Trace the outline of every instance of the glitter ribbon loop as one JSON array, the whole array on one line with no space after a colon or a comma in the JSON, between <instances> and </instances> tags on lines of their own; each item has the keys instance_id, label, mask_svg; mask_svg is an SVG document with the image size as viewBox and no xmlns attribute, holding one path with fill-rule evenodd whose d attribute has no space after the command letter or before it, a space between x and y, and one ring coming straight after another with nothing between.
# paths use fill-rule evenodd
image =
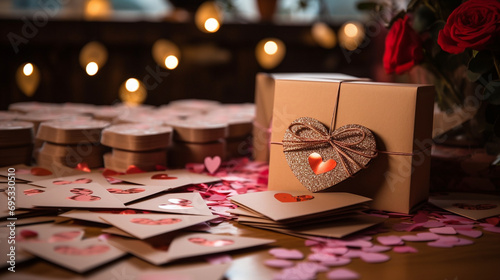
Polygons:
<instances>
[{"instance_id":1,"label":"glitter ribbon loop","mask_svg":"<svg viewBox=\"0 0 500 280\"><path fill-rule=\"evenodd\" d=\"M378 154L376 150L369 149L359 145L366 139L367 135L362 129L354 127L339 131L336 130L332 131L322 130L303 122L298 122L290 124L289 129L297 140L283 140L284 151L294 151L308 149L314 149L319 146L327 144L330 145L340 158L340 161L346 173L350 176L352 176L352 172L348 166L347 161L348 161L360 168L366 168L365 166L358 163L353 158L348 152L353 153L366 158L375 158ZM305 132L304 129L309 130L309 136L303 136L301 132ZM293 128L298 127L297 130Z\"/></svg>"}]
</instances>

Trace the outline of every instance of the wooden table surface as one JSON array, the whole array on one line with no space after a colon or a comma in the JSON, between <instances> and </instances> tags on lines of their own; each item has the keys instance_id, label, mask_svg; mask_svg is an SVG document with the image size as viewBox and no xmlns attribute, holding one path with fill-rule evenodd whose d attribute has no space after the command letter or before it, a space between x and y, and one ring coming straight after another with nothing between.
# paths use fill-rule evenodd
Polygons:
<instances>
[{"instance_id":1,"label":"wooden table surface","mask_svg":"<svg viewBox=\"0 0 500 280\"><path fill-rule=\"evenodd\" d=\"M500 279L500 234L484 231L483 236L474 240L474 244L465 246L449 248L437 248L428 246L425 241L406 243L418 249L419 253L396 253L391 251L384 253L392 257L389 261L376 264L366 263L360 259L353 259L351 263L342 267L350 269L359 273L362 279L428 279L451 280L480 279ZM85 274L78 274L54 264L38 259L21 264L16 264L16 273L7 272L6 268L0 273L0 279L28 280L33 279L81 279L126 280L139 279L139 275L146 270L154 270L159 271L182 267L188 269L193 266L208 263L204 258L197 258L176 262L161 266L155 266L128 254L127 256L102 266ZM257 229L241 225L235 222L225 222L212 228L212 232L218 234L226 234L274 239L277 241L270 245L230 252L232 259L230 266L225 275L226 279L239 280L272 279L274 274L281 270L264 266L264 260L273 258L267 251L273 247L295 248L303 252L306 256L311 252L309 247L305 246L304 239L294 237L270 231ZM100 228L94 226L86 228L86 236L94 236L100 233ZM392 228L392 224L401 222L399 218L390 218L385 223L385 227ZM373 236L392 235L404 235L409 233L390 231ZM319 273L317 279L327 279L326 273Z\"/></svg>"}]
</instances>

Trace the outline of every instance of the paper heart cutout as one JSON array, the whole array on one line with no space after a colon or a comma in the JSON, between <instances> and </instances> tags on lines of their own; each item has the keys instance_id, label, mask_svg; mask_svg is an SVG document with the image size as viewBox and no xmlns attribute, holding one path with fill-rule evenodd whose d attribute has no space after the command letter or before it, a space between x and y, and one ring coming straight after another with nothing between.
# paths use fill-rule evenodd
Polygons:
<instances>
[{"instance_id":1,"label":"paper heart cutout","mask_svg":"<svg viewBox=\"0 0 500 280\"><path fill-rule=\"evenodd\" d=\"M48 241L49 243L58 242L62 242L71 241L77 238L81 235L81 231L68 231L66 232L62 232L54 234Z\"/></svg>"},{"instance_id":2,"label":"paper heart cutout","mask_svg":"<svg viewBox=\"0 0 500 280\"><path fill-rule=\"evenodd\" d=\"M171 198L167 200L169 202L167 203L161 204L160 203L159 208L171 210L175 210L184 209L193 208L192 203L190 200L179 198Z\"/></svg>"},{"instance_id":3,"label":"paper heart cutout","mask_svg":"<svg viewBox=\"0 0 500 280\"><path fill-rule=\"evenodd\" d=\"M20 236L22 240L27 239L31 239L38 238L38 233L36 231L28 230L21 230L20 232Z\"/></svg>"},{"instance_id":4,"label":"paper heart cutout","mask_svg":"<svg viewBox=\"0 0 500 280\"><path fill-rule=\"evenodd\" d=\"M304 258L304 257L303 253L296 249L277 248L269 249L269 253L275 257L275 258L282 259L290 259L299 260Z\"/></svg>"},{"instance_id":5,"label":"paper heart cutout","mask_svg":"<svg viewBox=\"0 0 500 280\"><path fill-rule=\"evenodd\" d=\"M88 184L92 182L92 179L84 178L80 178L73 181L65 180L56 180L52 182L55 185L60 185L77 184Z\"/></svg>"},{"instance_id":6,"label":"paper heart cutout","mask_svg":"<svg viewBox=\"0 0 500 280\"><path fill-rule=\"evenodd\" d=\"M151 175L151 179L158 180L170 180L177 179L177 177L172 177L165 173L159 173L161 174L156 174L152 176Z\"/></svg>"},{"instance_id":7,"label":"paper heart cutout","mask_svg":"<svg viewBox=\"0 0 500 280\"><path fill-rule=\"evenodd\" d=\"M52 173L51 171L41 167L34 167L32 168L31 169L31 174L35 176L45 176L52 175Z\"/></svg>"},{"instance_id":8,"label":"paper heart cutout","mask_svg":"<svg viewBox=\"0 0 500 280\"><path fill-rule=\"evenodd\" d=\"M101 254L105 253L111 249L108 245L100 244L98 245L91 245L87 247L83 248L81 248L69 245L62 245L56 246L54 247L54 251L61 254L67 255L84 256Z\"/></svg>"},{"instance_id":9,"label":"paper heart cutout","mask_svg":"<svg viewBox=\"0 0 500 280\"><path fill-rule=\"evenodd\" d=\"M87 201L85 202L92 201L96 201L101 199L102 198L98 196L90 195L94 192L92 190L83 188L74 188L70 190L70 192L75 194L74 196L68 197L66 198L68 199L78 201Z\"/></svg>"},{"instance_id":10,"label":"paper heart cutout","mask_svg":"<svg viewBox=\"0 0 500 280\"><path fill-rule=\"evenodd\" d=\"M488 210L493 209L497 207L497 205L493 204L485 204L487 203L480 204L476 204L460 203L456 203L452 205L461 209L470 210Z\"/></svg>"},{"instance_id":11,"label":"paper heart cutout","mask_svg":"<svg viewBox=\"0 0 500 280\"><path fill-rule=\"evenodd\" d=\"M204 159L204 163L207 170L210 174L216 173L214 172L220 167L221 163L221 159L219 156L218 156L211 157L207 157Z\"/></svg>"},{"instance_id":12,"label":"paper heart cutout","mask_svg":"<svg viewBox=\"0 0 500 280\"><path fill-rule=\"evenodd\" d=\"M283 150L287 163L296 177L309 191L316 192L324 190L333 186L347 179L367 166L372 159L376 156L376 144L374 134L367 128L357 124L348 124L337 129L329 134L328 128L318 120L308 117L302 117L292 122L289 127L285 132L283 140ZM322 159L328 159L325 163Z\"/></svg>"},{"instance_id":13,"label":"paper heart cutout","mask_svg":"<svg viewBox=\"0 0 500 280\"><path fill-rule=\"evenodd\" d=\"M167 218L163 219L153 220L149 218L134 218L130 220L133 223L145 225L167 225L174 224L178 223L182 221L181 219L173 218Z\"/></svg>"},{"instance_id":14,"label":"paper heart cutout","mask_svg":"<svg viewBox=\"0 0 500 280\"><path fill-rule=\"evenodd\" d=\"M132 188L126 189L112 188L108 188L107 191L114 194L131 194L143 192L146 190L142 188Z\"/></svg>"},{"instance_id":15,"label":"paper heart cutout","mask_svg":"<svg viewBox=\"0 0 500 280\"><path fill-rule=\"evenodd\" d=\"M234 244L234 241L229 239L224 239L208 240L204 238L199 238L193 237L195 238L189 238L188 240L193 243L196 244L211 247L219 247L226 246Z\"/></svg>"},{"instance_id":16,"label":"paper heart cutout","mask_svg":"<svg viewBox=\"0 0 500 280\"><path fill-rule=\"evenodd\" d=\"M309 155L308 160L310 166L314 173L318 175L319 174L325 173L330 171L336 167L337 163L335 160L331 159L324 161L321 155L317 153L313 153Z\"/></svg>"},{"instance_id":17,"label":"paper heart cutout","mask_svg":"<svg viewBox=\"0 0 500 280\"><path fill-rule=\"evenodd\" d=\"M287 202L300 202L314 199L314 196L310 195L304 195L292 196L291 194L287 193L276 193L274 196L277 200L284 203Z\"/></svg>"},{"instance_id":18,"label":"paper heart cutout","mask_svg":"<svg viewBox=\"0 0 500 280\"><path fill-rule=\"evenodd\" d=\"M327 278L333 280L351 280L360 279L360 275L358 273L348 269L342 268L338 268L340 269L335 269L331 271L327 274Z\"/></svg>"},{"instance_id":19,"label":"paper heart cutout","mask_svg":"<svg viewBox=\"0 0 500 280\"><path fill-rule=\"evenodd\" d=\"M38 194L45 192L44 190L38 189L28 189L23 191L24 195L30 196Z\"/></svg>"}]
</instances>

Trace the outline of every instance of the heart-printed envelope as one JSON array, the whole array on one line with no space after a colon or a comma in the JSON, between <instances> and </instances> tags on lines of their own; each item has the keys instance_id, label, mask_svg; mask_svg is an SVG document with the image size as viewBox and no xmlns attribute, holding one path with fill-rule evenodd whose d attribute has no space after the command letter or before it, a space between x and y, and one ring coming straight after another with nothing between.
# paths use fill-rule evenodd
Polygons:
<instances>
[{"instance_id":1,"label":"heart-printed envelope","mask_svg":"<svg viewBox=\"0 0 500 280\"><path fill-rule=\"evenodd\" d=\"M317 193L305 192L265 191L262 192L249 193L231 197L230 199L237 204L259 213L275 221L281 221L301 218L305 216L309 217L315 215L323 214L329 211L334 211L353 206L362 204L372 199L349 193Z\"/></svg>"},{"instance_id":2,"label":"heart-printed envelope","mask_svg":"<svg viewBox=\"0 0 500 280\"><path fill-rule=\"evenodd\" d=\"M35 181L55 178L64 176L68 176L80 174L85 174L85 172L79 170L56 164L50 167L33 166L29 166L22 164L17 165L5 167L0 168L0 175L6 177L13 173L16 179L19 179L30 182ZM11 171L13 167L14 172L9 172L9 168Z\"/></svg>"},{"instance_id":3,"label":"heart-printed envelope","mask_svg":"<svg viewBox=\"0 0 500 280\"><path fill-rule=\"evenodd\" d=\"M317 120L309 117L302 117L292 122L284 134L283 143L283 150L287 162L295 176L309 191L316 192L327 189L349 178L361 170L367 167L372 158L377 155L375 138L370 130L363 126L355 124L349 124L336 129L330 132L326 126Z\"/></svg>"},{"instance_id":4,"label":"heart-printed envelope","mask_svg":"<svg viewBox=\"0 0 500 280\"><path fill-rule=\"evenodd\" d=\"M150 237L177 230L208 221L218 217L218 216L173 215L171 214L138 214L126 215L102 214L100 218L134 236L141 239L145 239Z\"/></svg>"},{"instance_id":5,"label":"heart-printed envelope","mask_svg":"<svg viewBox=\"0 0 500 280\"><path fill-rule=\"evenodd\" d=\"M60 265L77 272L82 273L116 259L126 254L127 253L97 238L90 238L78 242L56 243L34 243L30 246L26 246L25 250L39 257Z\"/></svg>"}]
</instances>

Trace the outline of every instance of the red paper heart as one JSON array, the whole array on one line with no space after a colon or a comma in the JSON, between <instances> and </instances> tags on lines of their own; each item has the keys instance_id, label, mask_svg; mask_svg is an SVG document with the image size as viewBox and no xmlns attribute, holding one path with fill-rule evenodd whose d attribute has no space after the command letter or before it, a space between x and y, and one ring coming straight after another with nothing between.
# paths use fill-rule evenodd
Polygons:
<instances>
[{"instance_id":1,"label":"red paper heart","mask_svg":"<svg viewBox=\"0 0 500 280\"><path fill-rule=\"evenodd\" d=\"M79 163L75 169L85 172L91 172L90 168L89 168L87 163L81 162L83 163Z\"/></svg>"},{"instance_id":2,"label":"red paper heart","mask_svg":"<svg viewBox=\"0 0 500 280\"><path fill-rule=\"evenodd\" d=\"M160 173L162 174L156 174L152 176L151 175L151 179L160 180L168 180L177 179L177 177L172 177L165 173Z\"/></svg>"},{"instance_id":3,"label":"red paper heart","mask_svg":"<svg viewBox=\"0 0 500 280\"><path fill-rule=\"evenodd\" d=\"M34 231L30 230L21 230L20 235L22 239L29 239L38 238L38 233Z\"/></svg>"},{"instance_id":4,"label":"red paper heart","mask_svg":"<svg viewBox=\"0 0 500 280\"><path fill-rule=\"evenodd\" d=\"M167 225L179 223L183 220L175 218L170 218L154 220L147 218L135 218L130 221L133 223L145 225Z\"/></svg>"},{"instance_id":5,"label":"red paper heart","mask_svg":"<svg viewBox=\"0 0 500 280\"><path fill-rule=\"evenodd\" d=\"M231 245L235 242L233 240L227 239L208 240L204 238L189 238L188 240L193 243L200 245L212 247L220 247L230 245Z\"/></svg>"},{"instance_id":6,"label":"red paper heart","mask_svg":"<svg viewBox=\"0 0 500 280\"><path fill-rule=\"evenodd\" d=\"M274 196L278 201L283 202L300 202L304 201L311 200L315 197L311 195L304 195L292 196L291 194L287 193L276 193Z\"/></svg>"},{"instance_id":7,"label":"red paper heart","mask_svg":"<svg viewBox=\"0 0 500 280\"><path fill-rule=\"evenodd\" d=\"M112 188L108 188L107 191L114 194L131 194L143 192L146 190L142 188L136 188L124 189Z\"/></svg>"},{"instance_id":8,"label":"red paper heart","mask_svg":"<svg viewBox=\"0 0 500 280\"><path fill-rule=\"evenodd\" d=\"M145 171L142 170L134 165L130 165L127 169L125 173L128 174L144 173Z\"/></svg>"},{"instance_id":9,"label":"red paper heart","mask_svg":"<svg viewBox=\"0 0 500 280\"><path fill-rule=\"evenodd\" d=\"M110 250L110 246L102 244L104 245L91 245L85 248L80 248L68 245L62 245L54 247L54 251L61 254L68 255L94 255L101 254L105 253Z\"/></svg>"},{"instance_id":10,"label":"red paper heart","mask_svg":"<svg viewBox=\"0 0 500 280\"><path fill-rule=\"evenodd\" d=\"M334 159L330 159L325 162L323 160L321 155L317 153L311 153L308 158L309 164L314 173L318 175L319 174L325 173L332 170L336 167L337 163Z\"/></svg>"},{"instance_id":11,"label":"red paper heart","mask_svg":"<svg viewBox=\"0 0 500 280\"><path fill-rule=\"evenodd\" d=\"M52 173L51 171L44 168L38 167L33 167L31 170L31 174L35 176L45 176L52 175Z\"/></svg>"}]
</instances>

